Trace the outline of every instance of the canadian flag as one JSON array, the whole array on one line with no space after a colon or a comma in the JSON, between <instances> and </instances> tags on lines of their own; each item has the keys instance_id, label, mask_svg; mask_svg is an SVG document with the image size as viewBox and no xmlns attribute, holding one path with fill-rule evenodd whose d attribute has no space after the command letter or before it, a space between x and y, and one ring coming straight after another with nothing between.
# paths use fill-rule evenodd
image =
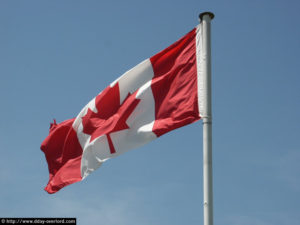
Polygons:
<instances>
[{"instance_id":1,"label":"canadian flag","mask_svg":"<svg viewBox=\"0 0 300 225\"><path fill-rule=\"evenodd\" d=\"M127 151L145 144L170 131L196 121L200 119L203 106L203 86L201 65L203 60L202 51L202 27L198 26L179 40L164 50L137 65L113 82L83 108L76 118L59 123L54 122L50 127L50 132L40 147L45 154L49 170L49 181L45 189L49 193L54 193L65 186L83 179L100 166L106 160L117 156Z\"/></svg>"}]
</instances>

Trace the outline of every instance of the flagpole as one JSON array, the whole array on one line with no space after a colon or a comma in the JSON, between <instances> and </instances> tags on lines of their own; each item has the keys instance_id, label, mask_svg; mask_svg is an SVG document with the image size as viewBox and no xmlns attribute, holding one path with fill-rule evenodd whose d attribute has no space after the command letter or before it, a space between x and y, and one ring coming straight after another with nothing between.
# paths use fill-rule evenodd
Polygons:
<instances>
[{"instance_id":1,"label":"flagpole","mask_svg":"<svg viewBox=\"0 0 300 225\"><path fill-rule=\"evenodd\" d=\"M210 28L210 21L214 18L214 14L210 12L204 12L199 15L200 21L202 28L202 33L203 47L202 51L203 61L203 82L204 100L202 122L203 120L203 205L204 225L213 225L213 185L212 162L212 121L211 98L211 51Z\"/></svg>"}]
</instances>

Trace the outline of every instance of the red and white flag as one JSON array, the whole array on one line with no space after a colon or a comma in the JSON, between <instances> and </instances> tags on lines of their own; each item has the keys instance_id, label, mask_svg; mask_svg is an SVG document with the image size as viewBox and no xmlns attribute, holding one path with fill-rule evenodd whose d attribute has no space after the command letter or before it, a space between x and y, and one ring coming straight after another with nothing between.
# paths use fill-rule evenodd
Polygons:
<instances>
[{"instance_id":1,"label":"red and white flag","mask_svg":"<svg viewBox=\"0 0 300 225\"><path fill-rule=\"evenodd\" d=\"M104 161L145 144L170 131L196 121L200 119L203 106L202 58L202 40L201 27L199 25L179 40L164 50L137 65L113 82L83 108L76 118L68 120L58 124L51 124L49 136L42 142L41 149L45 154L50 174L49 181L45 189L49 193L54 193L65 186L83 179L100 166Z\"/></svg>"}]
</instances>

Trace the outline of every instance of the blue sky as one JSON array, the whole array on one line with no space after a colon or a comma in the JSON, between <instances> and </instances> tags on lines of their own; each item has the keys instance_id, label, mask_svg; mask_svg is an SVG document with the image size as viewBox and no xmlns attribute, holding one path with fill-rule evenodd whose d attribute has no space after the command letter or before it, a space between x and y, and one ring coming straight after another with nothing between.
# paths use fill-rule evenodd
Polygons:
<instances>
[{"instance_id":1,"label":"blue sky","mask_svg":"<svg viewBox=\"0 0 300 225\"><path fill-rule=\"evenodd\" d=\"M79 224L131 225L136 224L150 225L181 224L197 225L203 223L202 196L202 123L198 122L167 134L145 146L108 161L98 170L83 181L69 186L53 195L47 194L43 189L48 180L48 170L44 155L39 149L41 143L48 133L49 124L54 117L59 122L76 116L84 105L110 83L126 71L174 42L198 24L198 13L208 10L214 12L215 18L212 23L213 120L214 218L217 225L298 225L300 220L300 89L299 62L300 56L299 1L294 0L212 1L160 1L82 1L74 0L32 1L2 1L0 5L0 98L1 105L0 130L1 155L0 160L0 217L77 217Z\"/></svg>"}]
</instances>

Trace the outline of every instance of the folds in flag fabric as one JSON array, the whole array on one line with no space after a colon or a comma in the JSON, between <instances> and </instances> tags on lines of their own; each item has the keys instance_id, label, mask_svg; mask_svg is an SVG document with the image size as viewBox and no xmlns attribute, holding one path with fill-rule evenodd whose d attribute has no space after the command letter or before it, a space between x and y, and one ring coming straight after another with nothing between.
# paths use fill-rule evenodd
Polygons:
<instances>
[{"instance_id":1,"label":"folds in flag fabric","mask_svg":"<svg viewBox=\"0 0 300 225\"><path fill-rule=\"evenodd\" d=\"M83 108L76 118L67 120L58 124L54 121L51 125L48 137L42 142L41 149L45 154L49 170L49 181L45 189L49 193L54 193L65 186L83 179L96 169L106 160L117 156L127 151L143 145L172 130L194 122L200 119L203 105L202 94L202 79L201 62L203 58L201 54L202 43L201 27L198 26L172 45L152 57L145 60L124 74L113 82Z\"/></svg>"}]
</instances>

